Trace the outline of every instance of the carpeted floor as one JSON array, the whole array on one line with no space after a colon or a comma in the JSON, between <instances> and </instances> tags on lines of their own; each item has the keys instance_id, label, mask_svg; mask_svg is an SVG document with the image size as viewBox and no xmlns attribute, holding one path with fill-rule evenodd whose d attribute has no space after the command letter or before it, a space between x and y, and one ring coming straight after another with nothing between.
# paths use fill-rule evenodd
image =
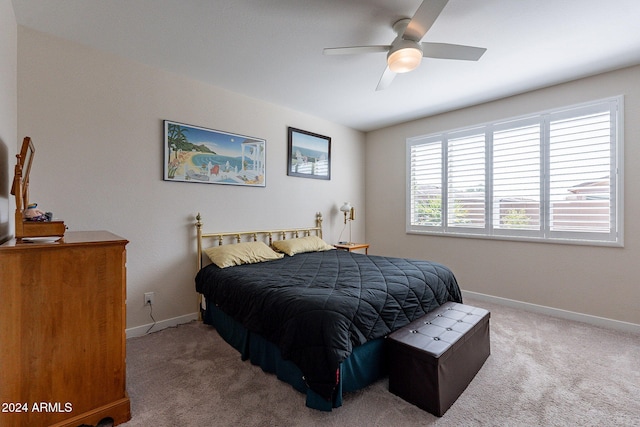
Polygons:
<instances>
[{"instance_id":1,"label":"carpeted floor","mask_svg":"<svg viewBox=\"0 0 640 427\"><path fill-rule=\"evenodd\" d=\"M224 426L568 426L640 426L640 336L591 326L478 301L467 299L465 303L491 310L491 356L466 390L442 418L438 418L407 403L387 390L388 381L384 379L359 392L347 394L343 406L328 413L306 408L303 395L250 363L241 361L238 353L225 343L211 327L194 322L127 341L127 386L132 404L132 420L122 425L127 427Z\"/></svg>"}]
</instances>

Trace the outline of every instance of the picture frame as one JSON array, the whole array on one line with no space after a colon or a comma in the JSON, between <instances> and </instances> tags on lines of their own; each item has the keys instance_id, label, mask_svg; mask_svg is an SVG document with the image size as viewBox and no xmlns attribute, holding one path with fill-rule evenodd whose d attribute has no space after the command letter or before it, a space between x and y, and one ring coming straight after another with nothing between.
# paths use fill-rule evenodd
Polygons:
<instances>
[{"instance_id":1,"label":"picture frame","mask_svg":"<svg viewBox=\"0 0 640 427\"><path fill-rule=\"evenodd\" d=\"M289 176L328 180L331 180L331 137L321 135L292 127L288 127L288 151L287 174Z\"/></svg>"},{"instance_id":2,"label":"picture frame","mask_svg":"<svg viewBox=\"0 0 640 427\"><path fill-rule=\"evenodd\" d=\"M259 138L201 127L172 121L164 120L164 180L178 182L201 183L258 187L265 187L266 157L266 140Z\"/></svg>"}]
</instances>

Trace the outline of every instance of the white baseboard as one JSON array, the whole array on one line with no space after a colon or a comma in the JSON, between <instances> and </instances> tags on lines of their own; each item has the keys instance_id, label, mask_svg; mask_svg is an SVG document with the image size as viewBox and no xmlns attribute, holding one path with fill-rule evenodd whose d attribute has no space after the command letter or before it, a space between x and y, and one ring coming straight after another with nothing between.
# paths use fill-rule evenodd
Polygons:
<instances>
[{"instance_id":1,"label":"white baseboard","mask_svg":"<svg viewBox=\"0 0 640 427\"><path fill-rule=\"evenodd\" d=\"M468 291L462 290L463 298L467 297L479 300L542 314L556 317L568 320L577 321L600 327L631 333L640 334L640 325L632 323L575 312L525 302Z\"/></svg>"},{"instance_id":2,"label":"white baseboard","mask_svg":"<svg viewBox=\"0 0 640 427\"><path fill-rule=\"evenodd\" d=\"M190 314L159 321L154 324L152 323L131 328L125 330L127 339L142 336L147 334L147 330L151 333L164 329L177 326L181 324L190 322L198 319L198 313L190 313ZM150 327L153 325L153 328Z\"/></svg>"},{"instance_id":3,"label":"white baseboard","mask_svg":"<svg viewBox=\"0 0 640 427\"><path fill-rule=\"evenodd\" d=\"M625 332L640 334L640 325L628 322L621 321L575 312L520 301L469 291L462 290L463 298L470 298L533 312L552 316L568 320L583 322L597 326ZM163 329L177 326L181 324L190 322L198 319L198 313L191 313L186 315L160 321L158 321L149 332L156 332ZM148 324L126 329L126 338L131 338L146 335L152 323Z\"/></svg>"}]
</instances>

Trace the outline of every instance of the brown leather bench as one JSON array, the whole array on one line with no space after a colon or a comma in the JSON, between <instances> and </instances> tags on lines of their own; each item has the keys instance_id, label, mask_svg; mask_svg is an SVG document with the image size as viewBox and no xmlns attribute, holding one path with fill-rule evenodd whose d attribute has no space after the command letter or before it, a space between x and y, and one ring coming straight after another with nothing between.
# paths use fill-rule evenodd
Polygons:
<instances>
[{"instance_id":1,"label":"brown leather bench","mask_svg":"<svg viewBox=\"0 0 640 427\"><path fill-rule=\"evenodd\" d=\"M389 354L389 390L409 402L439 417L443 415L463 392L480 369L490 354L489 323L490 314L487 310L453 302L448 302L426 315L389 335L387 339Z\"/></svg>"}]
</instances>

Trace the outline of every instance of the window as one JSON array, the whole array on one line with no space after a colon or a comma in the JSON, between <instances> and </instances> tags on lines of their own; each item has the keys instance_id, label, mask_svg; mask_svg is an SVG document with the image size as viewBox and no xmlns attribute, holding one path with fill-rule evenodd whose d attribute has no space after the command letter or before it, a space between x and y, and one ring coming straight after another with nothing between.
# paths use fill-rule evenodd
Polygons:
<instances>
[{"instance_id":1,"label":"window","mask_svg":"<svg viewBox=\"0 0 640 427\"><path fill-rule=\"evenodd\" d=\"M622 246L622 96L609 99L468 128L407 139L407 232L512 239L525 239L572 243Z\"/></svg>"}]
</instances>

